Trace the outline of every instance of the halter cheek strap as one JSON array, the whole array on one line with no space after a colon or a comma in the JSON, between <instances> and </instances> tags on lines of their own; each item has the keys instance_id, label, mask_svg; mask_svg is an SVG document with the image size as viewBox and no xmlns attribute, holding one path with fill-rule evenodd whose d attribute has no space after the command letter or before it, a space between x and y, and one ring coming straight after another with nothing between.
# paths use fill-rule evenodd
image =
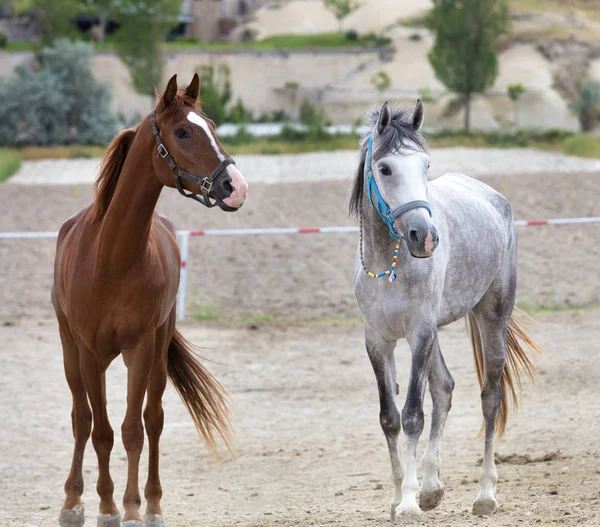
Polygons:
<instances>
[{"instance_id":1,"label":"halter cheek strap","mask_svg":"<svg viewBox=\"0 0 600 527\"><path fill-rule=\"evenodd\" d=\"M427 210L430 216L432 216L431 208L428 202L421 200L416 200L403 204L392 211L383 198L379 190L372 171L372 156L373 138L371 135L368 142L366 161L366 170L367 174L366 178L367 192L370 202L376 210L383 221L388 227L390 235L393 239L399 240L403 237L398 234L393 224L395 219L407 212L414 209L423 208Z\"/></svg>"},{"instance_id":2,"label":"halter cheek strap","mask_svg":"<svg viewBox=\"0 0 600 527\"><path fill-rule=\"evenodd\" d=\"M175 185L180 194L188 198L194 199L209 208L214 207L218 201L211 201L211 195L213 188L214 181L225 171L228 166L236 162L230 157L226 158L214 169L210 175L200 178L183 170L173 159L161 139L156 123L156 110L153 110L150 117L153 132L158 148L158 156L164 159L171 170L174 180ZM181 179L191 182L199 187L201 195L193 192L186 192L182 185ZM219 201L221 209L231 211L236 210Z\"/></svg>"}]
</instances>

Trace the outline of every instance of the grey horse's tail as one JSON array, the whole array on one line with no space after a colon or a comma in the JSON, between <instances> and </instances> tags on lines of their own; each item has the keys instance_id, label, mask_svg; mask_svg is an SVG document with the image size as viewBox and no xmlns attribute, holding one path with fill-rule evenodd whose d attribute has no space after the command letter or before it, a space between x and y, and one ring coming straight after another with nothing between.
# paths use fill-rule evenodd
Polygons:
<instances>
[{"instance_id":1,"label":"grey horse's tail","mask_svg":"<svg viewBox=\"0 0 600 527\"><path fill-rule=\"evenodd\" d=\"M222 385L199 362L193 350L193 345L182 336L176 328L168 349L168 362L167 367L168 377L178 393L189 412L199 433L209 450L211 454L218 456L216 436L219 436L224 442L227 448L231 454L230 442L231 432L229 417L229 400L226 392Z\"/></svg>"},{"instance_id":2,"label":"grey horse's tail","mask_svg":"<svg viewBox=\"0 0 600 527\"><path fill-rule=\"evenodd\" d=\"M518 409L521 389L522 375L524 374L532 380L537 370L532 360L533 353L542 354L542 349L528 335L525 326L512 314L507 332L506 361L501 380L502 392L502 400L500 412L496 424L496 433L499 438L504 434L510 405L514 411ZM483 387L484 377L484 363L481 336L473 313L471 311L466 318L468 332L471 340L477 375L480 387Z\"/></svg>"}]
</instances>

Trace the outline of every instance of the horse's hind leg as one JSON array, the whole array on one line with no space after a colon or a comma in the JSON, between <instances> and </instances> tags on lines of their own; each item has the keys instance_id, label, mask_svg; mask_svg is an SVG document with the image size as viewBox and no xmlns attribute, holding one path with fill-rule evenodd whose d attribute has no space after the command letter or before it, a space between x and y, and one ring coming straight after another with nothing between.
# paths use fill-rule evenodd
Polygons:
<instances>
[{"instance_id":1,"label":"horse's hind leg","mask_svg":"<svg viewBox=\"0 0 600 527\"><path fill-rule=\"evenodd\" d=\"M398 439L401 429L401 423L400 414L396 405L396 377L394 355L395 342L387 342L374 332L366 329L366 347L377 380L380 403L380 423L388 445L392 469L392 480L394 484L395 491L391 506L391 515L394 519L396 507L400 504L402 497L401 487L404 476L404 466L402 461Z\"/></svg>"},{"instance_id":2,"label":"horse's hind leg","mask_svg":"<svg viewBox=\"0 0 600 527\"><path fill-rule=\"evenodd\" d=\"M441 460L441 450L444 428L447 416L451 406L452 394L454 387L454 381L447 368L439 347L439 343L436 337L429 373L429 387L433 403L430 437L427 447L422 459L423 478L420 490L420 499L419 503L422 510L426 511L437 507L443 498L444 492L443 483L438 479Z\"/></svg>"},{"instance_id":3,"label":"horse's hind leg","mask_svg":"<svg viewBox=\"0 0 600 527\"><path fill-rule=\"evenodd\" d=\"M81 369L93 414L93 421L92 442L97 455L99 472L97 483L97 490L100 500L98 518L98 527L120 527L120 513L113 499L114 487L109 470L110 456L114 442L114 433L109 421L106 406L106 392L105 373L100 367L94 354L88 350L83 350L80 356L81 364Z\"/></svg>"},{"instance_id":4,"label":"horse's hind leg","mask_svg":"<svg viewBox=\"0 0 600 527\"><path fill-rule=\"evenodd\" d=\"M502 376L506 361L507 330L514 305L516 285L516 266L512 263L501 270L482 299L472 311L477 327L472 329L480 334L484 374L481 396L483 413L485 422L485 447L480 482L480 490L473 504L473 515L488 515L493 513L497 506L495 491L497 476L494 458L494 442L498 417L502 406ZM474 339L479 335L473 333Z\"/></svg>"},{"instance_id":5,"label":"horse's hind leg","mask_svg":"<svg viewBox=\"0 0 600 527\"><path fill-rule=\"evenodd\" d=\"M91 431L92 417L82 376L80 371L79 352L64 321L59 326L63 352L65 376L73 397L72 420L72 427L74 439L74 449L71 468L64 487L66 496L59 518L59 526L64 527L81 527L84 523L84 513L81 501L84 485L82 467L85 447Z\"/></svg>"}]
</instances>

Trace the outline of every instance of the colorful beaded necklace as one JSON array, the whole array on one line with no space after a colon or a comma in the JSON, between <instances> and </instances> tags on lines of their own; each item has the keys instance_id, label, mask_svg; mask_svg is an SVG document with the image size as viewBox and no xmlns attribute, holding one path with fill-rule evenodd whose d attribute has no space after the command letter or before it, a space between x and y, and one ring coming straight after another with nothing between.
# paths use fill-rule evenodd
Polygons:
<instances>
[{"instance_id":1,"label":"colorful beaded necklace","mask_svg":"<svg viewBox=\"0 0 600 527\"><path fill-rule=\"evenodd\" d=\"M359 211L360 239L359 242L359 250L361 263L364 270L367 275L372 278L382 278L388 275L388 279L391 283L395 281L397 277L395 270L401 240L399 240L395 247L392 263L390 269L376 275L368 269L366 265L364 260L363 247L363 212L361 208Z\"/></svg>"}]
</instances>

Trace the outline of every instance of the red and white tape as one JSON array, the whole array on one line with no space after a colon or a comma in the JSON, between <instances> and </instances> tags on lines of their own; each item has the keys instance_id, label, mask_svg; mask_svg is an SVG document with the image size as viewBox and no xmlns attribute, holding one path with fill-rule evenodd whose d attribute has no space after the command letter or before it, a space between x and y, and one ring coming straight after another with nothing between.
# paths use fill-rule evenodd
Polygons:
<instances>
[{"instance_id":1,"label":"red and white tape","mask_svg":"<svg viewBox=\"0 0 600 527\"><path fill-rule=\"evenodd\" d=\"M189 247L189 238L204 236L234 236L257 235L306 234L349 233L358 232L358 226L325 226L327 227L304 228L264 228L201 230L177 230L181 254L181 263L180 284L177 301L178 320L185 318L185 293L186 289ZM514 223L516 227L555 225L582 224L600 223L600 217L585 217L581 218L563 218L539 220L516 220ZM58 232L0 232L0 239L28 239L57 238Z\"/></svg>"}]
</instances>

